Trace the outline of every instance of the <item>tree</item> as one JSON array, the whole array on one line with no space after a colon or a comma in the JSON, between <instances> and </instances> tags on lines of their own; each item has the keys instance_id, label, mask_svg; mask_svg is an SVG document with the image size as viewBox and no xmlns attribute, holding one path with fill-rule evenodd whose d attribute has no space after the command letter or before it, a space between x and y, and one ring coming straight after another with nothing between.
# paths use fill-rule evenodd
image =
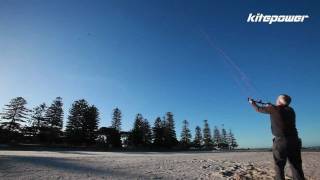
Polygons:
<instances>
[{"instance_id":1,"label":"tree","mask_svg":"<svg viewBox=\"0 0 320 180\"><path fill-rule=\"evenodd\" d=\"M147 119L144 119L143 123L142 124L143 140L143 145L146 146L150 146L152 143L152 133L150 125Z\"/></svg>"},{"instance_id":2,"label":"tree","mask_svg":"<svg viewBox=\"0 0 320 180\"><path fill-rule=\"evenodd\" d=\"M198 126L195 128L195 137L193 143L193 144L196 148L200 148L202 144L203 139L202 138L201 128Z\"/></svg>"},{"instance_id":3,"label":"tree","mask_svg":"<svg viewBox=\"0 0 320 180\"><path fill-rule=\"evenodd\" d=\"M214 127L213 138L214 146L216 147L220 147L221 139L220 131L217 126Z\"/></svg>"},{"instance_id":4,"label":"tree","mask_svg":"<svg viewBox=\"0 0 320 180\"><path fill-rule=\"evenodd\" d=\"M231 129L229 129L228 138L228 144L230 149L234 149L234 148L238 147L238 145L234 136L233 131L232 133Z\"/></svg>"},{"instance_id":5,"label":"tree","mask_svg":"<svg viewBox=\"0 0 320 180\"><path fill-rule=\"evenodd\" d=\"M111 127L119 131L120 133L121 129L121 122L122 114L119 108L115 108L113 111L112 119L112 123Z\"/></svg>"},{"instance_id":6,"label":"tree","mask_svg":"<svg viewBox=\"0 0 320 180\"><path fill-rule=\"evenodd\" d=\"M140 114L137 114L135 120L133 129L132 129L128 140L130 145L134 146L135 147L145 147L143 148L150 146L152 142L152 134L150 126L148 120L143 118L144 117Z\"/></svg>"},{"instance_id":7,"label":"tree","mask_svg":"<svg viewBox=\"0 0 320 180\"><path fill-rule=\"evenodd\" d=\"M98 109L94 106L90 106L86 100L82 99L81 100L75 101L72 105L68 119L66 130L66 134L68 139L71 143L78 144L84 143L88 144L92 144L94 141L98 127L99 121L99 113Z\"/></svg>"},{"instance_id":8,"label":"tree","mask_svg":"<svg viewBox=\"0 0 320 180\"><path fill-rule=\"evenodd\" d=\"M37 106L32 110L32 114L30 119L30 123L32 131L32 132L34 136L39 134L42 127L47 127L48 125L47 121L46 120L46 116L45 116L47 109L47 107L45 103L43 103L38 106Z\"/></svg>"},{"instance_id":9,"label":"tree","mask_svg":"<svg viewBox=\"0 0 320 180\"><path fill-rule=\"evenodd\" d=\"M8 130L10 132L14 131L16 132L20 132L22 123L26 122L29 110L26 107L27 102L24 98L20 97L16 97L9 102L9 104L5 105L4 112L0 114L3 116L1 117L4 122L1 123L1 127L4 129Z\"/></svg>"},{"instance_id":10,"label":"tree","mask_svg":"<svg viewBox=\"0 0 320 180\"><path fill-rule=\"evenodd\" d=\"M88 144L94 143L95 140L97 136L97 132L99 123L99 112L97 108L93 105L89 107L85 114L85 121L83 125L84 125L83 129L85 134L85 142Z\"/></svg>"},{"instance_id":11,"label":"tree","mask_svg":"<svg viewBox=\"0 0 320 180\"><path fill-rule=\"evenodd\" d=\"M165 147L166 145L169 149L170 148L176 145L178 141L177 141L175 128L175 124L174 120L173 115L171 112L167 112L166 115L166 119L164 124L165 126L164 136L165 140Z\"/></svg>"},{"instance_id":12,"label":"tree","mask_svg":"<svg viewBox=\"0 0 320 180\"><path fill-rule=\"evenodd\" d=\"M135 147L140 147L144 145L144 139L143 141L144 135L143 128L144 120L142 115L141 114L137 114L135 120L133 130L132 128L131 133L128 140L129 140L129 144Z\"/></svg>"},{"instance_id":13,"label":"tree","mask_svg":"<svg viewBox=\"0 0 320 180\"><path fill-rule=\"evenodd\" d=\"M154 125L152 129L153 133L152 132L153 145L157 147L160 147L164 145L164 130L163 123L160 117L157 117L154 123Z\"/></svg>"},{"instance_id":14,"label":"tree","mask_svg":"<svg viewBox=\"0 0 320 180\"><path fill-rule=\"evenodd\" d=\"M56 97L56 98L52 103L47 109L45 113L45 121L44 126L40 127L38 137L41 142L50 143L57 142L61 142L58 140L62 140L60 138L62 134L63 120L64 113L63 112L63 105L62 98L60 97Z\"/></svg>"},{"instance_id":15,"label":"tree","mask_svg":"<svg viewBox=\"0 0 320 180\"><path fill-rule=\"evenodd\" d=\"M211 131L207 120L204 120L203 136L203 139L205 148L210 149L208 148L212 148L212 142Z\"/></svg>"},{"instance_id":16,"label":"tree","mask_svg":"<svg viewBox=\"0 0 320 180\"><path fill-rule=\"evenodd\" d=\"M224 149L228 148L227 134L226 130L222 124L221 134L221 138L220 147Z\"/></svg>"},{"instance_id":17,"label":"tree","mask_svg":"<svg viewBox=\"0 0 320 180\"><path fill-rule=\"evenodd\" d=\"M63 104L62 99L61 97L57 97L53 102L48 108L45 115L47 120L48 125L50 128L54 128L58 130L58 131L62 131L61 130L63 126Z\"/></svg>"},{"instance_id":18,"label":"tree","mask_svg":"<svg viewBox=\"0 0 320 180\"><path fill-rule=\"evenodd\" d=\"M180 141L182 145L186 147L190 146L191 140L191 134L190 130L188 126L189 126L189 124L187 120L185 120L184 119L183 124L181 135L181 141Z\"/></svg>"}]
</instances>

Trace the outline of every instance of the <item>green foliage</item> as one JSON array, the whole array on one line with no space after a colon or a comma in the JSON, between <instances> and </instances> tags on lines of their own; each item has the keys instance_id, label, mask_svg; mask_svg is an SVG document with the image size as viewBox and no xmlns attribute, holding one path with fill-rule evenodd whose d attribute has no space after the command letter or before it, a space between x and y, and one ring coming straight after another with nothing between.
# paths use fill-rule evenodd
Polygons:
<instances>
[{"instance_id":1,"label":"green foliage","mask_svg":"<svg viewBox=\"0 0 320 180\"><path fill-rule=\"evenodd\" d=\"M51 143L56 143L60 142L60 139L62 135L63 119L64 115L62 98L60 97L56 97L56 98L52 103L47 109L45 113L45 122L40 128L39 136L39 140L42 142Z\"/></svg>"},{"instance_id":2,"label":"green foliage","mask_svg":"<svg viewBox=\"0 0 320 180\"><path fill-rule=\"evenodd\" d=\"M222 149L233 149L238 147L235 136L230 129L228 134L223 126L221 132L216 125L211 137L210 128L207 120L204 121L204 125L203 132L198 125L195 129L195 136L193 142L191 142L191 132L189 128L189 124L187 120L183 121L180 144L178 143L176 135L174 117L171 112L167 112L165 117L156 119L151 130L149 122L140 113L135 117L134 126L130 132L121 132L121 124L122 114L119 108L114 109L112 115L112 124L110 128L101 127L98 132L99 118L99 111L95 106L89 105L87 101L83 99L74 102L70 109L65 133L62 132L63 122L63 108L62 98L57 97L49 107L44 103L33 108L30 118L28 116L30 111L26 108L27 101L23 97L18 97L11 100L5 107L3 113L1 113L0 139L0 143L6 143L27 142L36 143L40 142L45 144L52 143L69 143L69 145L92 145L97 142L100 146L117 148L130 146L140 148L152 147L163 148L188 148L192 146L199 149L211 149L214 147ZM24 126L27 119L30 126ZM124 142L121 142L121 133L123 136Z\"/></svg>"},{"instance_id":3,"label":"green foliage","mask_svg":"<svg viewBox=\"0 0 320 180\"><path fill-rule=\"evenodd\" d=\"M221 142L221 136L220 131L217 126L214 127L213 138L214 146L217 147L219 147Z\"/></svg>"},{"instance_id":4,"label":"green foliage","mask_svg":"<svg viewBox=\"0 0 320 180\"><path fill-rule=\"evenodd\" d=\"M204 120L203 136L204 147L207 149L213 148L212 147L213 145L212 140L211 131L207 120Z\"/></svg>"},{"instance_id":5,"label":"green foliage","mask_svg":"<svg viewBox=\"0 0 320 180\"><path fill-rule=\"evenodd\" d=\"M82 99L81 100L75 101L72 105L68 119L68 121L66 129L66 134L69 141L74 144L90 144L94 143L96 136L96 132L98 128L99 118L99 114L98 109L94 106L90 106L86 100Z\"/></svg>"},{"instance_id":6,"label":"green foliage","mask_svg":"<svg viewBox=\"0 0 320 180\"><path fill-rule=\"evenodd\" d=\"M45 103L43 103L38 106L35 107L32 111L31 117L30 120L30 125L29 129L33 132L31 132L33 135L34 136L38 135L40 133L40 129L41 129L48 126L48 123L46 119L45 114L47 110L47 107Z\"/></svg>"},{"instance_id":7,"label":"green foliage","mask_svg":"<svg viewBox=\"0 0 320 180\"><path fill-rule=\"evenodd\" d=\"M134 147L139 147L144 145L143 142L143 129L142 131L143 125L143 116L141 114L137 114L135 119L134 126L129 137L129 144Z\"/></svg>"},{"instance_id":8,"label":"green foliage","mask_svg":"<svg viewBox=\"0 0 320 180\"><path fill-rule=\"evenodd\" d=\"M151 146L152 142L152 133L150 125L147 119L144 119L142 126L143 136L143 144L148 147Z\"/></svg>"},{"instance_id":9,"label":"green foliage","mask_svg":"<svg viewBox=\"0 0 320 180\"><path fill-rule=\"evenodd\" d=\"M195 137L193 142L193 146L197 148L200 148L202 145L203 140L202 135L201 129L198 125L195 129Z\"/></svg>"},{"instance_id":10,"label":"green foliage","mask_svg":"<svg viewBox=\"0 0 320 180\"><path fill-rule=\"evenodd\" d=\"M17 132L21 132L21 129L22 123L26 122L29 110L26 107L27 101L22 97L16 97L9 102L9 104L5 105L4 112L2 113L1 114L2 123L1 124L2 129L6 129L10 132L16 131Z\"/></svg>"},{"instance_id":11,"label":"green foliage","mask_svg":"<svg viewBox=\"0 0 320 180\"><path fill-rule=\"evenodd\" d=\"M48 126L52 127L50 128L55 128L59 130L61 130L63 126L63 106L62 99L61 97L57 97L53 102L48 108L45 115L47 122Z\"/></svg>"},{"instance_id":12,"label":"green foliage","mask_svg":"<svg viewBox=\"0 0 320 180\"><path fill-rule=\"evenodd\" d=\"M181 141L180 139L181 144L185 147L189 147L191 144L191 138L192 138L190 129L189 128L189 124L187 120L185 120L184 119L183 124L181 135Z\"/></svg>"},{"instance_id":13,"label":"green foliage","mask_svg":"<svg viewBox=\"0 0 320 180\"><path fill-rule=\"evenodd\" d=\"M112 118L112 123L111 127L119 131L120 133L121 129L121 120L122 116L121 112L119 108L115 108L113 111Z\"/></svg>"},{"instance_id":14,"label":"green foliage","mask_svg":"<svg viewBox=\"0 0 320 180\"><path fill-rule=\"evenodd\" d=\"M163 147L165 142L164 141L164 129L165 127L163 126L164 124L160 117L157 117L154 123L154 125L152 129L153 134L152 132L153 145L156 147Z\"/></svg>"},{"instance_id":15,"label":"green foliage","mask_svg":"<svg viewBox=\"0 0 320 180\"><path fill-rule=\"evenodd\" d=\"M164 130L164 139L165 143L164 143L167 148L171 148L175 146L178 142L176 137L175 124L174 120L173 115L171 112L167 112L166 114L166 118L164 124L165 129Z\"/></svg>"},{"instance_id":16,"label":"green foliage","mask_svg":"<svg viewBox=\"0 0 320 180\"><path fill-rule=\"evenodd\" d=\"M141 114L137 114L136 118L135 119L134 126L132 130L128 140L130 145L134 147L140 147L138 148L145 147L150 147L150 146L152 142L152 134L150 126L146 118L145 120Z\"/></svg>"},{"instance_id":17,"label":"green foliage","mask_svg":"<svg viewBox=\"0 0 320 180\"><path fill-rule=\"evenodd\" d=\"M224 125L221 130L221 141L219 145L220 148L225 149L229 148L228 141L227 133L224 127Z\"/></svg>"},{"instance_id":18,"label":"green foliage","mask_svg":"<svg viewBox=\"0 0 320 180\"><path fill-rule=\"evenodd\" d=\"M238 145L236 141L235 137L232 131L231 130L230 128L228 135L227 144L228 142L229 149L236 149L234 148L238 147Z\"/></svg>"}]
</instances>

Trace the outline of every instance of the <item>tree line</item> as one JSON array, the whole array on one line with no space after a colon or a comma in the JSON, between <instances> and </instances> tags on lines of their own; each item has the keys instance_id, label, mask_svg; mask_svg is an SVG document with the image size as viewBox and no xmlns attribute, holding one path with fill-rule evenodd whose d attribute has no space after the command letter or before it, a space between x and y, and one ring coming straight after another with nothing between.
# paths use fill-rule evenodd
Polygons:
<instances>
[{"instance_id":1,"label":"tree line","mask_svg":"<svg viewBox=\"0 0 320 180\"><path fill-rule=\"evenodd\" d=\"M227 131L223 126L220 130L216 125L212 132L207 120L204 120L202 130L199 125L195 129L195 134L193 139L187 119L182 121L182 129L179 141L176 134L174 116L172 112L168 112L162 117L157 117L152 126L146 118L141 114L137 114L134 120L133 127L129 132L121 131L122 112L119 108L115 108L112 113L111 127L99 127L100 118L98 108L89 104L86 100L82 99L73 102L69 111L65 128L63 131L63 121L64 115L62 98L58 97L49 105L43 103L31 109L26 108L27 102L23 97L16 97L6 104L0 116L0 143L38 143L50 145L55 144L61 144L71 146L89 146L109 148L131 148L144 149L148 148L165 149L203 149L207 150L214 149L233 149L238 146L235 136L231 130Z\"/></svg>"}]
</instances>

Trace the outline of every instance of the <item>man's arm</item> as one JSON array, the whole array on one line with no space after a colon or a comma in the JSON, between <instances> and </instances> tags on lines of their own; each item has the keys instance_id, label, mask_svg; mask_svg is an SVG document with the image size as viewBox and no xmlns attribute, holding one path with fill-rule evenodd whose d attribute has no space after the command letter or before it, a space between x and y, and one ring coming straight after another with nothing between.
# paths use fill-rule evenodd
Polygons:
<instances>
[{"instance_id":1,"label":"man's arm","mask_svg":"<svg viewBox=\"0 0 320 180\"><path fill-rule=\"evenodd\" d=\"M273 105L272 104L268 104L264 106L257 105L257 104L254 100L250 99L249 98L249 102L256 111L261 113L270 114L271 114L273 109Z\"/></svg>"}]
</instances>

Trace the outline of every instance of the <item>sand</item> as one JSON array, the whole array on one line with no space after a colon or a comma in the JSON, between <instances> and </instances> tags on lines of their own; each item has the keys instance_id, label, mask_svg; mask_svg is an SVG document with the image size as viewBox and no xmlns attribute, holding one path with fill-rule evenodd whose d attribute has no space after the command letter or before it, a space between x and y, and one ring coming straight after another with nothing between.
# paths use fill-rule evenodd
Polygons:
<instances>
[{"instance_id":1,"label":"sand","mask_svg":"<svg viewBox=\"0 0 320 180\"><path fill-rule=\"evenodd\" d=\"M195 152L178 152L180 153L166 152L157 153L153 152L98 152L76 151L0 151L0 179L27 179L72 179L70 180L91 179L213 179L217 180L224 179L273 179L273 164L271 152L231 152L223 153L203 152L199 153ZM310 180L320 179L320 152L303 152L303 165L306 176ZM286 171L290 180L290 172L288 166Z\"/></svg>"}]
</instances>

